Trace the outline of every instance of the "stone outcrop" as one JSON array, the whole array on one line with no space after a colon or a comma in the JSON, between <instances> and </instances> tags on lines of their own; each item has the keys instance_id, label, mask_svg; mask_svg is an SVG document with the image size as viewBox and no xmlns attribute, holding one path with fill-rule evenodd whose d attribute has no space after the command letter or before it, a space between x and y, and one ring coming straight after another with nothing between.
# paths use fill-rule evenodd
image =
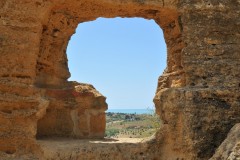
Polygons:
<instances>
[{"instance_id":1,"label":"stone outcrop","mask_svg":"<svg viewBox=\"0 0 240 160\"><path fill-rule=\"evenodd\" d=\"M37 128L37 138L50 137L64 137L87 138L103 138L105 134L105 127L106 123L105 118L105 110L107 109L107 105L105 101L106 98L99 93L93 86L86 84L82 84L74 83L70 87L58 89L46 89L45 95L49 100L49 104L46 110L46 114L38 121Z\"/></svg>"},{"instance_id":2,"label":"stone outcrop","mask_svg":"<svg viewBox=\"0 0 240 160\"><path fill-rule=\"evenodd\" d=\"M209 160L217 160L222 159L231 160L235 160L240 159L240 124L237 124L231 129L227 137L216 151L216 152L212 158Z\"/></svg>"},{"instance_id":3,"label":"stone outcrop","mask_svg":"<svg viewBox=\"0 0 240 160\"><path fill-rule=\"evenodd\" d=\"M227 1L221 0L97 0L0 0L0 117L0 147L1 155L12 158L18 157L42 158L43 154L41 147L37 142L35 138L48 137L92 138L103 136L105 121L104 110L106 109L105 98L89 85L72 83L67 81L70 75L67 62L66 49L69 39L73 35L78 24L96 19L100 17L112 18L117 17L141 17L147 19L153 19L163 30L168 50L167 57L167 67L163 75L159 78L157 91L154 100L157 112L162 120L163 125L156 135L155 139L148 143L148 154L153 154L156 159L164 160L181 159L209 159L218 147L226 137L229 131L235 124L240 122L240 29L239 15L240 1L236 0ZM137 152L129 150L130 155Z\"/></svg>"}]
</instances>

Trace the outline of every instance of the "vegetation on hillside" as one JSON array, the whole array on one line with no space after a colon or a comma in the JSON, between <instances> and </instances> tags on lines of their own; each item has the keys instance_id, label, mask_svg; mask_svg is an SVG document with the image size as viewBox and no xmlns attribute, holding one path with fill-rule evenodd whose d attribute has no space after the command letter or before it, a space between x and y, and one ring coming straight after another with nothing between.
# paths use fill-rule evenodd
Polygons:
<instances>
[{"instance_id":1,"label":"vegetation on hillside","mask_svg":"<svg viewBox=\"0 0 240 160\"><path fill-rule=\"evenodd\" d=\"M157 115L153 113L151 114L134 114L116 113L108 112L107 114L106 112L107 118L106 137L113 138L141 138L148 137L154 134L156 131L160 126L160 121Z\"/></svg>"}]
</instances>

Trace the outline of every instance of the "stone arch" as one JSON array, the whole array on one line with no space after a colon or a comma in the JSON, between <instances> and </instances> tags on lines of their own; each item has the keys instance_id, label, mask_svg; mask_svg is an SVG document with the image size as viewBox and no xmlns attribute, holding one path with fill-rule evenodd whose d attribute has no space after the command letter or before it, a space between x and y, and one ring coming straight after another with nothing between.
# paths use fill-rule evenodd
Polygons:
<instances>
[{"instance_id":1,"label":"stone arch","mask_svg":"<svg viewBox=\"0 0 240 160\"><path fill-rule=\"evenodd\" d=\"M152 19L163 29L164 35L168 50L167 57L167 68L164 74L160 77L157 92L166 88L185 86L184 73L181 61L181 50L183 49L184 45L182 41L182 30L180 13L172 3L169 7L161 2L148 3L137 1L131 1L126 3L107 1L101 2L84 2L75 3L74 6L70 3L59 4L53 7L49 15L49 18L46 24L43 24L42 32L42 36L40 44L40 50L37 61L36 70L36 78L35 85L43 89L47 90L45 95L50 99L50 104L48 107L46 116L39 120L38 125L38 136L66 136L83 138L96 137L103 137L105 126L105 121L103 116L106 106L102 101L106 100L102 97L101 101L96 102L104 104L97 109L92 109L94 106L85 106L86 110L81 109L77 111L66 104L70 99L74 99L71 105L78 106L80 101L78 99L82 98L81 92L79 98L68 96L72 91L75 84L66 82L70 75L67 65L67 61L66 50L69 39L74 33L79 23L95 20L99 17L111 18L118 17L139 17L147 19ZM102 121L100 128L96 129L98 125L92 123L91 119L98 121ZM158 108L156 108L159 115L164 118ZM73 122L74 117L80 121L78 122ZM159 99L155 98L156 107ZM68 97L67 101L62 100L64 97ZM62 121L57 117L61 117L65 121ZM93 98L89 99L94 102ZM59 104L60 101L64 106ZM81 10L78 8L84 8ZM54 124L49 123L50 121Z\"/></svg>"},{"instance_id":2,"label":"stone arch","mask_svg":"<svg viewBox=\"0 0 240 160\"><path fill-rule=\"evenodd\" d=\"M77 84L71 84L66 81L69 76L65 51L68 40L73 33L78 23L93 20L99 17L140 17L155 20L163 29L168 51L168 60L166 72L160 77L155 99L156 109L164 124L160 132L156 133L157 138L142 145L148 145L146 153L157 159L208 159L223 140L232 126L240 122L239 93L239 26L239 1L194 0L190 2L186 0L170 0L166 1L148 0L73 0L58 0L54 1L38 0L27 1L3 0L0 4L0 17L1 21L0 28L2 32L0 36L1 52L0 64L1 68L0 73L0 99L0 132L0 150L8 154L26 154L33 153L38 156L42 153L37 143L35 137L37 129L37 121L42 118L54 99L70 98L74 104L81 103L81 97L90 97L91 102L88 107L93 108L100 103L100 112L91 112L96 118L100 118L103 111L106 107L103 96L98 93L92 86L73 87ZM93 128L94 134L102 128ZM80 133L76 129L73 133ZM77 95L68 97L64 95ZM90 136L101 136L100 134Z\"/></svg>"},{"instance_id":3,"label":"stone arch","mask_svg":"<svg viewBox=\"0 0 240 160\"><path fill-rule=\"evenodd\" d=\"M152 19L163 29L168 49L168 65L167 72L174 72L182 70L181 63L181 50L184 46L181 40L181 32L182 28L179 16L179 13L176 9L164 7L162 3L145 4L142 2L131 2L127 3L115 2L110 2L106 1L105 3L101 2L90 2L86 3L80 2L75 5L77 6L72 6L66 3L57 6L52 9L47 23L43 25L40 51L37 62L36 72L37 76L35 84L38 86L63 84L70 75L67 67L66 48L70 38L74 33L77 26L80 23L94 20L99 17L111 18L118 17L139 17L148 19ZM84 10L79 11L79 8L84 8ZM56 53L58 54L51 54Z\"/></svg>"},{"instance_id":4,"label":"stone arch","mask_svg":"<svg viewBox=\"0 0 240 160\"><path fill-rule=\"evenodd\" d=\"M63 88L68 88L70 91L74 85L66 81L70 75L67 65L67 61L66 50L68 42L75 30L78 24L81 23L97 19L99 17L141 17L147 19L152 19L163 29L168 49L168 66L165 72L166 76L164 75L159 79L158 90L171 87L180 87L184 85L184 72L181 65L181 51L184 46L181 37L182 28L180 22L180 14L176 9L163 7L162 3L145 4L141 2L120 3L106 2L102 3L92 2L85 3L79 2L73 6L67 3L56 5L51 11L48 22L43 25L40 51L38 56L36 68L36 78L35 85L41 88L55 88L51 90L47 89L47 97L54 96L47 110L48 116L39 121L38 129L43 135L47 136L48 134L43 132L54 130L49 135L70 136L72 135L77 137L80 136L70 131L74 128L74 123L71 117L72 111L64 109L62 108L66 108L68 102L61 102L66 105L59 108L59 103L55 102L57 98L63 99L60 95L67 97L66 90L62 91ZM85 128L84 133L80 133L81 137L96 135L90 131L91 125L83 127ZM44 127L52 119L57 119L57 117L63 115L64 123L58 119L53 126ZM106 108L106 106L99 106L101 111L94 115L101 115L99 118L104 119L102 116L104 110L101 108ZM100 137L103 136L105 125L102 125ZM77 100L72 96L74 106L77 106ZM81 121L84 121L90 123L89 117ZM78 8L84 8L84 10L78 11ZM81 114L79 117L89 116ZM63 133L63 131L69 131L69 133ZM67 128L62 126L69 126Z\"/></svg>"}]
</instances>

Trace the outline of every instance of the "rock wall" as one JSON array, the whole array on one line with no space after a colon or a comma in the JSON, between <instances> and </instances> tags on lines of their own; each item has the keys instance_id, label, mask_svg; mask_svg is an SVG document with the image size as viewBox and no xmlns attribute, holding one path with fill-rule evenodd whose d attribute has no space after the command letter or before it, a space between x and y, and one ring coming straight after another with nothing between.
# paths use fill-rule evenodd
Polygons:
<instances>
[{"instance_id":1,"label":"rock wall","mask_svg":"<svg viewBox=\"0 0 240 160\"><path fill-rule=\"evenodd\" d=\"M158 154L157 159L209 159L226 136L231 127L240 122L240 53L240 25L239 16L240 1L236 0L227 1L223 0L161 0L79 0L0 0L0 7L0 130L0 151L13 156L22 155L29 155L41 157L41 153L35 137L53 136L76 137L97 137L102 135L105 123L104 112L106 108L105 99L89 85L81 85L78 91L78 85L67 81L70 75L67 65L66 47L78 24L94 20L99 17L113 18L118 17L140 17L154 20L163 29L168 51L167 67L163 75L159 78L157 91L154 100L157 112L162 120L163 126L158 132L154 144L149 145L153 154ZM82 87L88 87L87 92L82 92ZM100 128L96 122L101 122Z\"/></svg>"},{"instance_id":2,"label":"rock wall","mask_svg":"<svg viewBox=\"0 0 240 160\"><path fill-rule=\"evenodd\" d=\"M214 155L210 160L227 159L227 160L238 159L240 158L240 128L240 124L237 124L231 129L227 137L216 151L216 153Z\"/></svg>"}]
</instances>

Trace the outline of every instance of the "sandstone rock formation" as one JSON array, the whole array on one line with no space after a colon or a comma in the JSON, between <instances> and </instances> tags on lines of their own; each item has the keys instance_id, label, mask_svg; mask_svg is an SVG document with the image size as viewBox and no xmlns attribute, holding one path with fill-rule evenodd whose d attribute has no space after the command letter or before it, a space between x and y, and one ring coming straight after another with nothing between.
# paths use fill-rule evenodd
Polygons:
<instances>
[{"instance_id":1,"label":"sandstone rock formation","mask_svg":"<svg viewBox=\"0 0 240 160\"><path fill-rule=\"evenodd\" d=\"M66 88L56 89L46 89L45 95L49 100L49 104L47 108L46 113L37 123L37 138L50 137L64 137L87 138L103 138L105 134L105 127L106 123L105 118L105 110L107 109L107 105L103 96L98 92L97 92L93 86L85 84L80 84L76 83L71 86Z\"/></svg>"},{"instance_id":2,"label":"sandstone rock formation","mask_svg":"<svg viewBox=\"0 0 240 160\"><path fill-rule=\"evenodd\" d=\"M140 17L154 20L163 30L168 50L167 67L163 75L159 78L157 91L154 99L156 109L162 120L163 126L158 132L155 139L147 143L148 155L160 160L185 159L209 159L218 147L226 137L228 132L235 124L240 122L240 29L239 15L240 1L238 0L153 0L0 0L0 117L0 145L1 157L31 159L44 157L41 147L35 138L60 136L73 138L88 137L97 137L102 136L104 128L104 112L106 108L105 99L89 85L77 84L66 81L70 76L67 65L66 47L78 24L94 20L99 17L113 18L118 17ZM138 151L129 149L129 154L133 155Z\"/></svg>"},{"instance_id":3,"label":"sandstone rock formation","mask_svg":"<svg viewBox=\"0 0 240 160\"><path fill-rule=\"evenodd\" d=\"M227 137L217 150L213 157L209 160L217 160L222 159L231 160L235 160L240 159L240 124L237 124L232 128Z\"/></svg>"}]
</instances>

